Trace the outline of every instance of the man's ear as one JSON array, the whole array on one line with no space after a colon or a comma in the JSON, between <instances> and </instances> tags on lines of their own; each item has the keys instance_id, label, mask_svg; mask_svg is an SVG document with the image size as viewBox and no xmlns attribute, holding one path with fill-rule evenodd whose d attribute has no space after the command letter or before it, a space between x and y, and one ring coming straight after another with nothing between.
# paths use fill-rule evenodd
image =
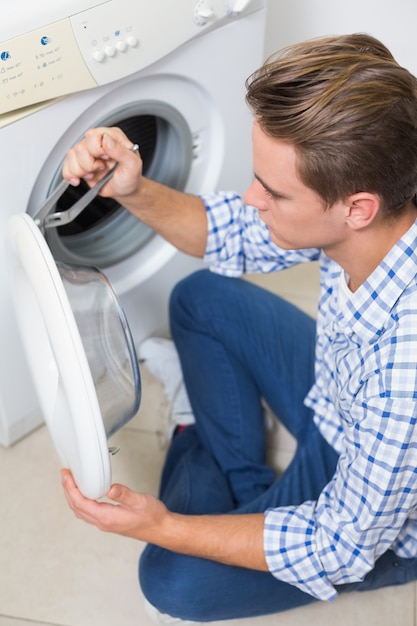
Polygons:
<instances>
[{"instance_id":1,"label":"man's ear","mask_svg":"<svg viewBox=\"0 0 417 626\"><path fill-rule=\"evenodd\" d=\"M358 230L367 227L373 222L380 210L381 204L380 198L375 194L364 192L359 192L348 196L346 203L347 207L346 218L346 222L351 229Z\"/></svg>"}]
</instances>

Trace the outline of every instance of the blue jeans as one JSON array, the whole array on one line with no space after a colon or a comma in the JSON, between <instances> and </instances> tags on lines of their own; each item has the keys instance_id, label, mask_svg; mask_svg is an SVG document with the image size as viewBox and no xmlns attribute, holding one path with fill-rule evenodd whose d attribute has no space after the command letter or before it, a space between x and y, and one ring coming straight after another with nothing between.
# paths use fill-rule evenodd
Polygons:
<instances>
[{"instance_id":1,"label":"blue jeans","mask_svg":"<svg viewBox=\"0 0 417 626\"><path fill-rule=\"evenodd\" d=\"M161 480L160 497L171 511L190 515L207 514L264 512L267 508L296 504L316 499L335 471L338 455L325 441L313 423L311 411L302 403L314 380L315 320L282 299L241 279L229 279L204 270L182 280L173 291L170 308L171 330L180 358L186 385L197 423L187 428L174 438L168 452ZM207 560L174 553L149 544L141 556L139 573L142 589L148 600L162 612L188 620L207 621L257 616L286 610L314 602L314 598L293 586L278 580L268 573L224 565ZM272 410L296 439L297 445L293 460L282 476L276 479L274 472L265 462L265 438L261 398L265 399ZM362 583L342 586L338 590L368 589L394 584L401 584L417 578L417 559L400 559L388 551Z\"/></svg>"}]
</instances>

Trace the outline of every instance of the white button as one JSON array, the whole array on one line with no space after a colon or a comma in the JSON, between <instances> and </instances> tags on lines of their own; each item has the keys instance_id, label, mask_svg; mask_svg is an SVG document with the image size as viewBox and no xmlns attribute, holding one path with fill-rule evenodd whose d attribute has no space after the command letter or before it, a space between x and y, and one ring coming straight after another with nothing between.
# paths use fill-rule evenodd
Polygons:
<instances>
[{"instance_id":1,"label":"white button","mask_svg":"<svg viewBox=\"0 0 417 626\"><path fill-rule=\"evenodd\" d=\"M230 15L235 16L239 14L246 8L250 1L251 0L226 0L226 10L228 15Z\"/></svg>"},{"instance_id":2,"label":"white button","mask_svg":"<svg viewBox=\"0 0 417 626\"><path fill-rule=\"evenodd\" d=\"M121 40L117 42L116 47L118 51L123 52L126 50L127 46L126 42L122 40Z\"/></svg>"},{"instance_id":3,"label":"white button","mask_svg":"<svg viewBox=\"0 0 417 626\"><path fill-rule=\"evenodd\" d=\"M138 41L136 37L132 35L127 38L127 42L130 47L135 47L138 45Z\"/></svg>"},{"instance_id":4,"label":"white button","mask_svg":"<svg viewBox=\"0 0 417 626\"><path fill-rule=\"evenodd\" d=\"M202 7L197 11L197 15L202 18L206 20L209 20L214 14L214 12L212 8L208 7Z\"/></svg>"},{"instance_id":5,"label":"white button","mask_svg":"<svg viewBox=\"0 0 417 626\"><path fill-rule=\"evenodd\" d=\"M105 50L104 51L106 56L111 57L113 57L116 51L114 47L112 46L106 46Z\"/></svg>"},{"instance_id":6,"label":"white button","mask_svg":"<svg viewBox=\"0 0 417 626\"><path fill-rule=\"evenodd\" d=\"M93 59L98 62L102 62L103 61L105 56L103 52L100 50L96 50L93 54Z\"/></svg>"},{"instance_id":7,"label":"white button","mask_svg":"<svg viewBox=\"0 0 417 626\"><path fill-rule=\"evenodd\" d=\"M207 0L200 0L194 7L193 17L195 24L199 26L203 26L207 24L214 16L214 10L211 5L211 1Z\"/></svg>"}]
</instances>

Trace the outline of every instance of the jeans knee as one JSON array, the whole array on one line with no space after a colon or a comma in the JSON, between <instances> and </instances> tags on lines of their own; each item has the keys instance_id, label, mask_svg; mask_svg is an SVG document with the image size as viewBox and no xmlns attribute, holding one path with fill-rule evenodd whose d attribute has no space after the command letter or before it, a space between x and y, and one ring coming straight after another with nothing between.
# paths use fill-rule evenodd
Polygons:
<instances>
[{"instance_id":1,"label":"jeans knee","mask_svg":"<svg viewBox=\"0 0 417 626\"><path fill-rule=\"evenodd\" d=\"M218 274L207 269L203 269L195 272L186 277L177 283L173 289L170 296L169 308L171 320L182 317L205 316L208 312L220 310L227 307L231 299L233 302L236 295L239 291L242 285L249 285L249 283L238 279L234 279Z\"/></svg>"},{"instance_id":2,"label":"jeans knee","mask_svg":"<svg viewBox=\"0 0 417 626\"><path fill-rule=\"evenodd\" d=\"M174 286L170 296L170 308L175 310L178 306L182 306L182 302L186 303L193 299L201 290L206 291L207 287L206 286L207 282L212 274L209 270L203 269L192 273L181 280Z\"/></svg>"},{"instance_id":3,"label":"jeans knee","mask_svg":"<svg viewBox=\"0 0 417 626\"><path fill-rule=\"evenodd\" d=\"M150 604L162 613L185 620L200 621L205 621L205 617L201 613L201 606L198 600L199 595L196 580L193 574L192 557L183 556L148 544L141 556L139 564L139 579L142 592Z\"/></svg>"},{"instance_id":4,"label":"jeans knee","mask_svg":"<svg viewBox=\"0 0 417 626\"><path fill-rule=\"evenodd\" d=\"M171 325L171 329L176 326L186 326L193 325L193 320L198 319L203 314L208 302L208 295L213 288L213 280L219 277L208 270L199 270L186 277L176 284L171 293L169 304L169 313Z\"/></svg>"}]
</instances>

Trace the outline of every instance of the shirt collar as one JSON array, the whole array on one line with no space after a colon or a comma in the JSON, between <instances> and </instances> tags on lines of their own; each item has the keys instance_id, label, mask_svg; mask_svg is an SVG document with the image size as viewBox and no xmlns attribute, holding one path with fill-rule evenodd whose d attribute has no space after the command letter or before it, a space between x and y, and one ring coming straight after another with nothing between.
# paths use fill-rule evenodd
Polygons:
<instances>
[{"instance_id":1,"label":"shirt collar","mask_svg":"<svg viewBox=\"0 0 417 626\"><path fill-rule=\"evenodd\" d=\"M398 299L417 273L417 220L396 244L390 250L380 264L362 285L355 291L347 302L345 308L337 315L337 326L356 334L369 342L376 341L383 331L386 320Z\"/></svg>"}]
</instances>

